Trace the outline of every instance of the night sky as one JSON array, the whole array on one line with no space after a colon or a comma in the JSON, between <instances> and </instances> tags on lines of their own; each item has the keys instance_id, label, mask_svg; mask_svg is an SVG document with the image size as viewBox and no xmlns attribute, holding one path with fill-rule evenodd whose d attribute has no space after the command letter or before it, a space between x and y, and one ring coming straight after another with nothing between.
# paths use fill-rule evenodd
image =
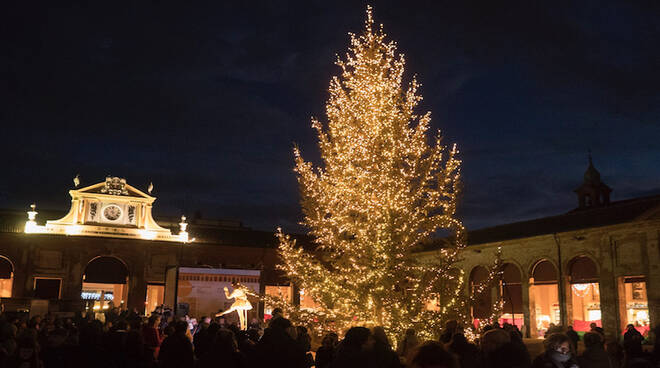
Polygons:
<instances>
[{"instance_id":1,"label":"night sky","mask_svg":"<svg viewBox=\"0 0 660 368\"><path fill-rule=\"evenodd\" d=\"M125 177L129 183L143 190L154 181L155 216L201 213L203 217L241 219L246 226L271 231L278 226L297 232L300 212L291 150L294 142L300 145L305 158L318 162L318 150L309 117L323 117L329 79L339 70L332 62L348 48L348 33L362 30L366 3L358 1L253 1L175 2L140 1L126 7L106 0L80 6L37 5L27 1L3 6L0 99L2 171L0 179L0 208L25 209L34 201L39 208L68 209L73 177L79 172L83 187L103 180L106 175ZM415 73L422 83L423 109L432 111L434 129L442 129L446 143L457 142L462 153L465 190L460 212L469 229L567 212L578 204L572 190L581 184L589 148L606 184L613 188L613 200L660 193L660 1L599 1L427 1L373 1L375 18L406 55L408 77Z\"/></svg>"}]
</instances>

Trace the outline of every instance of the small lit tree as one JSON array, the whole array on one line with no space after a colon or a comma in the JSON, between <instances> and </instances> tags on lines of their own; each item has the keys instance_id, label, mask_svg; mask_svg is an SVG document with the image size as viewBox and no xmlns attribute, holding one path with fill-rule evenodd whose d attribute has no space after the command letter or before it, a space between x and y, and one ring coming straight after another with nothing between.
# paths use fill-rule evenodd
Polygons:
<instances>
[{"instance_id":1,"label":"small lit tree","mask_svg":"<svg viewBox=\"0 0 660 368\"><path fill-rule=\"evenodd\" d=\"M290 317L312 323L318 329L342 330L350 325L382 325L391 336L399 336L406 328L413 328L429 337L450 317L467 322L468 297L463 291L464 274L455 265L465 244L465 229L455 213L461 187L458 151L455 145L448 149L442 143L439 131L431 140L429 136L430 113L417 114L417 107L422 98L418 93L419 84L414 77L406 86L403 81L405 61L404 56L396 53L396 42L386 40L382 27L375 27L370 6L368 6L364 32L360 35L351 34L348 54L336 61L342 72L330 81L330 96L326 106L327 123L312 119L312 127L317 130L323 164L318 168L303 159L298 148L294 149L295 171L298 175L305 224L317 246L313 252L302 249L288 236L279 231L281 268L294 283L314 298L318 306L314 311L303 311L285 304ZM442 230L449 234L436 258L423 261L414 251Z\"/></svg>"}]
</instances>

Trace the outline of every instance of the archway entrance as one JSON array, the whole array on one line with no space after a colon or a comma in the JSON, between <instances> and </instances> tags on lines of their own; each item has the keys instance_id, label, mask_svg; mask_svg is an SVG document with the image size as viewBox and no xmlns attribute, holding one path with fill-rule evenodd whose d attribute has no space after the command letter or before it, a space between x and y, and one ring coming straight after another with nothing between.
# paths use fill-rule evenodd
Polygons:
<instances>
[{"instance_id":1,"label":"archway entrance","mask_svg":"<svg viewBox=\"0 0 660 368\"><path fill-rule=\"evenodd\" d=\"M12 292L14 269L12 263L6 258L0 255L0 297L7 298L12 297Z\"/></svg>"},{"instance_id":2,"label":"archway entrance","mask_svg":"<svg viewBox=\"0 0 660 368\"><path fill-rule=\"evenodd\" d=\"M471 311L475 326L482 320L485 320L491 317L492 309L492 298L491 287L482 284L488 279L489 273L487 269L481 266L477 266L470 272L470 292L475 298L471 306ZM479 288L486 287L480 294L479 292Z\"/></svg>"},{"instance_id":3,"label":"archway entrance","mask_svg":"<svg viewBox=\"0 0 660 368\"><path fill-rule=\"evenodd\" d=\"M523 321L522 294L521 272L514 264L508 263L503 265L502 274L502 279L500 283L500 294L502 297L503 303L502 314L499 320L499 324L507 323L514 324L522 330Z\"/></svg>"},{"instance_id":4,"label":"archway entrance","mask_svg":"<svg viewBox=\"0 0 660 368\"><path fill-rule=\"evenodd\" d=\"M532 336L544 336L551 324L557 325L561 324L561 318L559 302L558 283L557 272L555 267L549 260L542 260L534 265L530 282L530 308L532 315Z\"/></svg>"},{"instance_id":5,"label":"archway entrance","mask_svg":"<svg viewBox=\"0 0 660 368\"><path fill-rule=\"evenodd\" d=\"M589 331L591 322L601 327L600 292L598 278L598 268L594 261L585 256L579 256L572 259L569 264L571 313L569 313L569 318L572 323L573 327L576 331Z\"/></svg>"},{"instance_id":6,"label":"archway entrance","mask_svg":"<svg viewBox=\"0 0 660 368\"><path fill-rule=\"evenodd\" d=\"M115 307L125 309L128 292L128 270L125 264L117 258L108 256L102 256L95 258L89 262L85 269L83 276L83 284L81 298L87 301L86 309L96 312L100 312Z\"/></svg>"}]
</instances>

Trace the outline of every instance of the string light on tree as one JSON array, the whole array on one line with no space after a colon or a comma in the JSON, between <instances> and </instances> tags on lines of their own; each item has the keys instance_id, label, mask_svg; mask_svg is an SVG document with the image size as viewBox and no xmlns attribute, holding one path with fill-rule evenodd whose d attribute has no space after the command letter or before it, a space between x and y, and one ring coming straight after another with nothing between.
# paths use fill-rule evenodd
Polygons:
<instances>
[{"instance_id":1,"label":"string light on tree","mask_svg":"<svg viewBox=\"0 0 660 368\"><path fill-rule=\"evenodd\" d=\"M315 311L301 310L275 297L263 296L267 303L282 305L285 313L300 323L307 324L318 332L326 330L342 331L353 325L382 325L392 337L401 335L407 328L413 328L429 339L449 317L468 322L467 304L471 297L463 294L464 275L454 267L465 244L465 229L455 213L461 187L459 151L455 145L448 148L442 144L440 132L430 138L430 112L418 114L417 108L422 98L418 91L420 85L414 77L406 85L403 80L405 57L396 53L396 43L387 39L382 27L375 27L371 8L368 6L364 32L360 35L350 34L350 51L336 61L342 72L331 80L326 108L327 121L312 119L312 127L317 131L323 163L319 168L304 160L298 147L294 148L295 170L298 176L305 225L316 242L316 251L309 252L296 245L293 239L279 231L281 268L295 284L312 296L318 306ZM412 251L442 229L450 234L436 259L422 261ZM437 308L426 308L430 299L436 299Z\"/></svg>"}]
</instances>

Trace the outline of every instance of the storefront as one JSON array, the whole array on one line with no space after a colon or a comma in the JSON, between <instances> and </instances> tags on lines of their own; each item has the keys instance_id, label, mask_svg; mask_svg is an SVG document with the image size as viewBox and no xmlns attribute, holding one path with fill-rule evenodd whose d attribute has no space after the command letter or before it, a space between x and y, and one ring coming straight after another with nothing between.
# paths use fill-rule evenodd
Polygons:
<instances>
[{"instance_id":1,"label":"storefront","mask_svg":"<svg viewBox=\"0 0 660 368\"><path fill-rule=\"evenodd\" d=\"M532 276L530 279L530 289L529 293L530 307L530 319L533 324L532 329L532 334L542 338L551 325L561 325L561 315L558 295L559 297L557 274L555 266L549 260L542 260L535 264L532 270Z\"/></svg>"},{"instance_id":2,"label":"storefront","mask_svg":"<svg viewBox=\"0 0 660 368\"><path fill-rule=\"evenodd\" d=\"M584 332L590 330L590 324L595 323L598 327L602 326L602 321L600 301L600 296L599 275L597 265L591 258L584 256L579 256L572 259L569 265L570 295L570 308L573 312L569 314L569 323L573 326L574 330Z\"/></svg>"}]
</instances>

